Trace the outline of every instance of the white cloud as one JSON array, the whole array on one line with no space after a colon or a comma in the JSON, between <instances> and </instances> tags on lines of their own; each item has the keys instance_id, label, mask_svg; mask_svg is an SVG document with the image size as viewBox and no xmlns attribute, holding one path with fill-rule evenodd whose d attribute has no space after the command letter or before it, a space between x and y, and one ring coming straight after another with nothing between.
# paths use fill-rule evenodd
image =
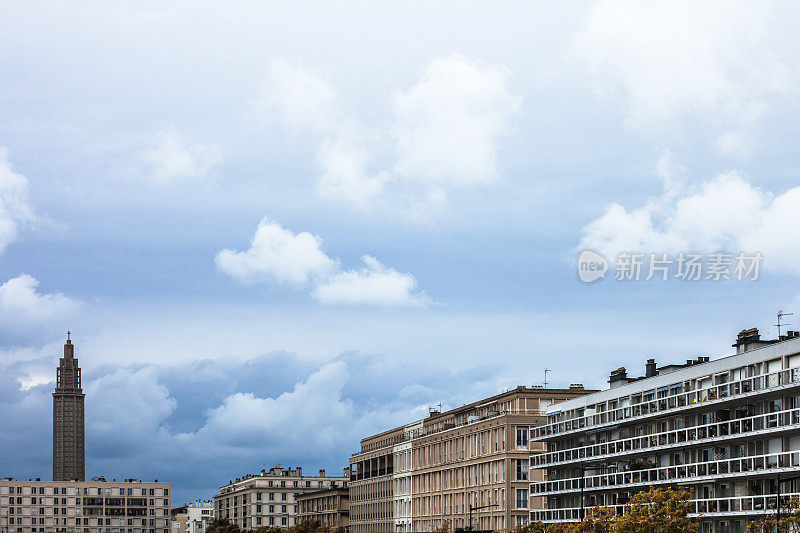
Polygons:
<instances>
[{"instance_id":1,"label":"white cloud","mask_svg":"<svg viewBox=\"0 0 800 533\"><path fill-rule=\"evenodd\" d=\"M446 201L446 192L452 189L493 183L498 180L498 141L509 130L511 117L519 108L520 98L512 94L508 87L509 72L503 67L474 63L459 55L433 61L427 68L421 81L406 91L396 89L390 99L391 123L372 129L344 111L339 98L329 84L305 67L278 60L271 64L260 107L281 120L293 131L304 129L320 135L317 162L321 170L316 191L323 197L366 210L387 209L403 211L413 219L423 219Z\"/></svg>"},{"instance_id":2,"label":"white cloud","mask_svg":"<svg viewBox=\"0 0 800 533\"><path fill-rule=\"evenodd\" d=\"M202 179L206 178L209 174L221 161L221 155L217 147L213 146L194 143L185 139L174 129L157 133L154 139L154 147L140 154L140 159L146 168L147 175L152 181L163 184Z\"/></svg>"},{"instance_id":3,"label":"white cloud","mask_svg":"<svg viewBox=\"0 0 800 533\"><path fill-rule=\"evenodd\" d=\"M275 59L270 62L266 79L263 85L262 94L256 106L268 117L274 116L296 131L304 129L321 132L325 132L332 127L337 114L335 93L329 84L306 67L293 65L285 59Z\"/></svg>"},{"instance_id":4,"label":"white cloud","mask_svg":"<svg viewBox=\"0 0 800 533\"><path fill-rule=\"evenodd\" d=\"M320 238L307 232L294 233L265 218L259 224L249 249L241 252L227 249L217 253L216 262L219 270L237 280L247 282L271 280L280 284L288 283L297 288L305 286L310 282L315 287L311 294L318 301L328 304L360 304L386 306L425 306L429 300L423 292L414 292L417 287L416 278L410 274L398 272L385 266L373 257L366 255L362 258L367 267L359 270L342 270L339 260L331 258L322 251Z\"/></svg>"},{"instance_id":5,"label":"white cloud","mask_svg":"<svg viewBox=\"0 0 800 533\"><path fill-rule=\"evenodd\" d=\"M711 122L717 131L715 143L722 152L731 155L746 155L750 148L748 138L767 108L767 97L789 91L789 70L774 54L768 42L772 27L766 5L740 1L726 2L638 2L627 0L601 0L590 7L585 26L575 38L575 49L587 67L600 95L619 93L626 100L632 122L643 127L673 127L681 118L692 117Z\"/></svg>"},{"instance_id":6,"label":"white cloud","mask_svg":"<svg viewBox=\"0 0 800 533\"><path fill-rule=\"evenodd\" d=\"M428 300L424 293L415 293L417 286L417 280L410 274L400 273L383 265L376 259L370 256L363 256L363 260L366 265L365 269L341 271L336 273L317 286L313 294L314 298L325 304L366 304L386 306L425 306Z\"/></svg>"},{"instance_id":7,"label":"white cloud","mask_svg":"<svg viewBox=\"0 0 800 533\"><path fill-rule=\"evenodd\" d=\"M17 237L20 225L32 222L34 217L28 198L28 183L25 177L14 172L8 158L8 148L0 146L0 254Z\"/></svg>"},{"instance_id":8,"label":"white cloud","mask_svg":"<svg viewBox=\"0 0 800 533\"><path fill-rule=\"evenodd\" d=\"M336 200L341 200L364 209L368 209L382 199L386 185L390 179L387 173L383 172L373 175L368 174L369 156L363 148L342 140L325 139L319 149L317 155L318 161L323 171L317 185L317 190L321 196Z\"/></svg>"},{"instance_id":9,"label":"white cloud","mask_svg":"<svg viewBox=\"0 0 800 533\"><path fill-rule=\"evenodd\" d=\"M521 99L510 92L507 86L509 72L505 68L474 63L459 56L435 60L426 70L423 80L406 92L396 91L392 101L396 124L396 142L397 160L394 171L405 179L459 187L492 182L498 179L497 158L497 144L499 137L508 131L510 117L518 109Z\"/></svg>"},{"instance_id":10,"label":"white cloud","mask_svg":"<svg viewBox=\"0 0 800 533\"><path fill-rule=\"evenodd\" d=\"M764 267L785 272L800 274L800 244L794 236L794 231L800 224L800 186L778 194L764 191L748 182L743 174L736 172L725 172L691 189L684 186L676 188L669 175L661 174L665 181L665 190L661 197L649 199L641 208L628 209L618 204L612 204L603 215L584 227L580 248L597 249L612 258L622 251L662 253L694 252L711 253L719 251L755 253L760 251L764 256Z\"/></svg>"},{"instance_id":11,"label":"white cloud","mask_svg":"<svg viewBox=\"0 0 800 533\"><path fill-rule=\"evenodd\" d=\"M27 274L22 274L0 285L0 346L39 346L66 332L78 320L81 302L57 292L43 294L37 291L39 281Z\"/></svg>"},{"instance_id":12,"label":"white cloud","mask_svg":"<svg viewBox=\"0 0 800 533\"><path fill-rule=\"evenodd\" d=\"M206 424L198 433L198 437L219 444L242 447L275 443L277 434L285 442L309 446L309 439L318 445L329 446L334 437L330 432L350 425L356 417L351 401L341 398L349 374L346 364L342 362L334 362L324 365L302 382L296 384L293 389L274 398L260 398L251 393L237 393L227 397L221 405L209 411Z\"/></svg>"},{"instance_id":13,"label":"white cloud","mask_svg":"<svg viewBox=\"0 0 800 533\"><path fill-rule=\"evenodd\" d=\"M217 254L216 261L218 268L223 272L240 281L252 282L270 278L280 283L288 283L300 286L306 284L310 278L322 275L334 268L337 264L321 251L321 238L306 232L294 233L265 218L259 224L248 250L242 252L226 249Z\"/></svg>"},{"instance_id":14,"label":"white cloud","mask_svg":"<svg viewBox=\"0 0 800 533\"><path fill-rule=\"evenodd\" d=\"M0 285L0 315L9 319L43 321L64 315L76 310L79 305L78 302L60 293L40 294L36 289L39 284L38 280L27 274L23 274Z\"/></svg>"}]
</instances>

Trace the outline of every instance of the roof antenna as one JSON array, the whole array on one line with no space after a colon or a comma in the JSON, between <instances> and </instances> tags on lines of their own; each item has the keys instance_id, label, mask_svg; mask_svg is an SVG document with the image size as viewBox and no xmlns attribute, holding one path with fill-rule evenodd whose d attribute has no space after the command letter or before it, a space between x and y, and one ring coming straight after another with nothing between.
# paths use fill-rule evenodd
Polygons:
<instances>
[{"instance_id":1,"label":"roof antenna","mask_svg":"<svg viewBox=\"0 0 800 533\"><path fill-rule=\"evenodd\" d=\"M778 337L780 340L781 334L781 327L791 325L791 323L789 323L781 324L781 319L785 316L790 316L794 314L792 313L784 313L782 310L778 310L777 317L777 324L776 324L778 331Z\"/></svg>"},{"instance_id":2,"label":"roof antenna","mask_svg":"<svg viewBox=\"0 0 800 533\"><path fill-rule=\"evenodd\" d=\"M547 376L548 373L552 371L546 367L544 370L544 388L546 389L548 385Z\"/></svg>"}]
</instances>

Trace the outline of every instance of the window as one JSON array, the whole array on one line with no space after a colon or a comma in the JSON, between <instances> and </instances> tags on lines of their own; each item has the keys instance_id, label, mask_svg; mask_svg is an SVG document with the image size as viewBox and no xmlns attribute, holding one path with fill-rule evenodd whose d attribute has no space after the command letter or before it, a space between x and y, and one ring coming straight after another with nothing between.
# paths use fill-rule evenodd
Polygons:
<instances>
[{"instance_id":1,"label":"window","mask_svg":"<svg viewBox=\"0 0 800 533\"><path fill-rule=\"evenodd\" d=\"M269 499L270 501L274 501L274 499L275 493L269 493Z\"/></svg>"},{"instance_id":2,"label":"window","mask_svg":"<svg viewBox=\"0 0 800 533\"><path fill-rule=\"evenodd\" d=\"M274 513L274 505L269 505L269 513Z\"/></svg>"},{"instance_id":3,"label":"window","mask_svg":"<svg viewBox=\"0 0 800 533\"><path fill-rule=\"evenodd\" d=\"M282 505L281 511L282 513L286 513L287 511L287 507L286 505Z\"/></svg>"},{"instance_id":4,"label":"window","mask_svg":"<svg viewBox=\"0 0 800 533\"><path fill-rule=\"evenodd\" d=\"M515 462L517 463L516 475L516 479L520 481L527 481L529 478L529 460L525 459L519 459Z\"/></svg>"},{"instance_id":5,"label":"window","mask_svg":"<svg viewBox=\"0 0 800 533\"><path fill-rule=\"evenodd\" d=\"M516 434L516 449L528 449L528 427L517 427Z\"/></svg>"},{"instance_id":6,"label":"window","mask_svg":"<svg viewBox=\"0 0 800 533\"><path fill-rule=\"evenodd\" d=\"M516 508L521 509L526 509L528 506L528 489L516 489Z\"/></svg>"},{"instance_id":7,"label":"window","mask_svg":"<svg viewBox=\"0 0 800 533\"><path fill-rule=\"evenodd\" d=\"M287 501L287 493L282 493L281 496L281 501Z\"/></svg>"}]
</instances>

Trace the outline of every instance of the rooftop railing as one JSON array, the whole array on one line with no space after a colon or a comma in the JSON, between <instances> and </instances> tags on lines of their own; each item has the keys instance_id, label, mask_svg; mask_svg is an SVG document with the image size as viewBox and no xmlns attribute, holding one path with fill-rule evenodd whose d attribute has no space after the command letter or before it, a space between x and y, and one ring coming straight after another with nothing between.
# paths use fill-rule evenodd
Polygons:
<instances>
[{"instance_id":1,"label":"rooftop railing","mask_svg":"<svg viewBox=\"0 0 800 533\"><path fill-rule=\"evenodd\" d=\"M659 388L669 393L661 398L648 399L639 403L610 410L572 418L542 425L534 429L533 440L544 440L552 436L572 433L605 425L612 425L620 422L642 418L658 413L694 407L707 402L721 402L733 397L739 397L768 391L788 385L800 385L800 368L795 367L748 378L733 382L714 385L700 389L670 393L676 386Z\"/></svg>"}]
</instances>

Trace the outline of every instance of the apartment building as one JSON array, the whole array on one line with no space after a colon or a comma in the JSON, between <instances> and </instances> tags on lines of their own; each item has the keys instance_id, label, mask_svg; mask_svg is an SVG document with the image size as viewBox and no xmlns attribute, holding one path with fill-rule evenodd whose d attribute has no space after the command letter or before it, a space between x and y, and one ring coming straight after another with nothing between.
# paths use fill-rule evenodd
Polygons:
<instances>
[{"instance_id":1,"label":"apartment building","mask_svg":"<svg viewBox=\"0 0 800 533\"><path fill-rule=\"evenodd\" d=\"M360 452L350 457L351 481L350 485L351 525L353 533L431 531L448 523L451 529L472 525L475 529L505 531L527 522L531 505L541 505L543 499L529 499L529 458L533 450L528 443L531 427L544 421L544 411L549 405L589 393L578 384L566 389L551 389L522 387L445 412L431 409L428 418L363 439Z\"/></svg>"},{"instance_id":2,"label":"apartment building","mask_svg":"<svg viewBox=\"0 0 800 533\"><path fill-rule=\"evenodd\" d=\"M0 482L0 533L170 533L170 483L145 483L132 480L121 482L92 481L88 482L44 481L22 481L6 478Z\"/></svg>"},{"instance_id":3,"label":"apartment building","mask_svg":"<svg viewBox=\"0 0 800 533\"><path fill-rule=\"evenodd\" d=\"M213 520L214 503L210 500L196 500L196 501L171 510L172 533L205 533L209 523Z\"/></svg>"},{"instance_id":4,"label":"apartment building","mask_svg":"<svg viewBox=\"0 0 800 533\"><path fill-rule=\"evenodd\" d=\"M800 475L800 333L792 331L776 340L762 340L756 328L740 332L734 345L736 354L714 360L702 356L678 365L657 366L654 360L648 360L643 378L629 378L624 368L611 372L609 389L548 407L546 424L534 429L533 441L547 445L547 453L531 456L531 469L547 469L547 479L530 483L533 494L547 499L547 510L531 510L532 519L547 522L578 521L591 506L613 506L619 511L634 493L652 487L690 487L693 497L692 514L700 519L702 533L743 532L749 521L764 516L776 503L779 482L783 502L800 494L800 484L786 479Z\"/></svg>"},{"instance_id":5,"label":"apartment building","mask_svg":"<svg viewBox=\"0 0 800 533\"><path fill-rule=\"evenodd\" d=\"M298 520L297 498L304 493L337 487L346 487L350 477L346 467L341 476L327 476L324 469L313 475L304 475L301 467L293 468L283 468L276 466L268 470L262 470L260 474L241 477L220 488L220 493L214 496L214 518L226 518L243 529L254 529L260 526L272 526L287 528L295 524Z\"/></svg>"},{"instance_id":6,"label":"apartment building","mask_svg":"<svg viewBox=\"0 0 800 533\"><path fill-rule=\"evenodd\" d=\"M344 486L330 486L332 488L304 493L297 496L298 512L297 521L304 521L308 520L319 521L323 526L327 526L332 528L339 527L345 528L349 527L349 490L345 482Z\"/></svg>"}]
</instances>

